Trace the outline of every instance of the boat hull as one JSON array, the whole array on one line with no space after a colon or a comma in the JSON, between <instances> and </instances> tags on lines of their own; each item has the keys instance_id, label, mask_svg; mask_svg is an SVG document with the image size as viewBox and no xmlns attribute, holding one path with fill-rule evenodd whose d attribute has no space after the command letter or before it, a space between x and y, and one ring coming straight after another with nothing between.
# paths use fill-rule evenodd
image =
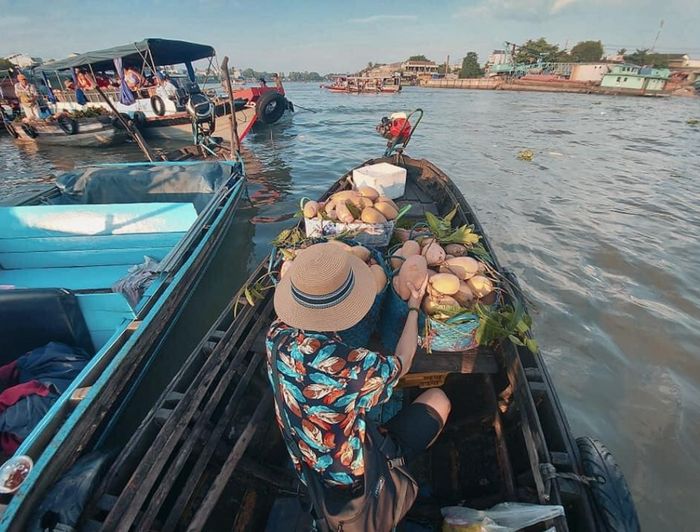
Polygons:
<instances>
[{"instance_id":1,"label":"boat hull","mask_svg":"<svg viewBox=\"0 0 700 532\"><path fill-rule=\"evenodd\" d=\"M148 118L140 130L145 138L170 141L177 143L191 144L193 140L193 131L191 121L186 111L175 115ZM247 107L236 112L237 130L240 141L245 138L256 121L256 112L254 107ZM231 142L230 113L223 112L223 106L217 106L217 111L221 111L221 115L217 112L215 136L223 138L227 142Z\"/></svg>"},{"instance_id":2,"label":"boat hull","mask_svg":"<svg viewBox=\"0 0 700 532\"><path fill-rule=\"evenodd\" d=\"M75 134L70 135L65 132L55 123L35 122L30 123L35 132L35 136L31 135L18 124L14 124L14 130L17 136L15 140L25 143L32 143L41 146L91 147L91 148L117 145L125 142L129 134L124 130L116 127L110 122L104 122L88 119L77 120L78 130Z\"/></svg>"}]
</instances>

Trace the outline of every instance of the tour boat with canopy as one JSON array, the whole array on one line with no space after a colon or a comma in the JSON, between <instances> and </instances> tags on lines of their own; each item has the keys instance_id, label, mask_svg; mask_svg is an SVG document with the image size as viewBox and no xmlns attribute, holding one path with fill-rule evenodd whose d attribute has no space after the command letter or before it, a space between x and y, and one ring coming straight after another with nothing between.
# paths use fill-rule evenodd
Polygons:
<instances>
[{"instance_id":1,"label":"tour boat with canopy","mask_svg":"<svg viewBox=\"0 0 700 532\"><path fill-rule=\"evenodd\" d=\"M176 40L148 38L141 41L81 54L42 65L34 70L36 76L41 76L49 89L48 99L57 111L75 112L91 108L107 108L103 95L110 99L118 112L126 115L137 124L144 137L192 143L194 134L190 115L206 116L210 134L215 133L227 141L231 141L229 129L217 127L217 120L231 115L231 103L227 97L217 95L215 89L203 90L209 82L218 82L216 52L212 46ZM278 81L274 87L263 86L247 88L234 92L234 105L237 118L239 139L243 139L255 123L274 124L292 105L286 98L282 84ZM126 69L134 69L143 85L133 90L128 87ZM168 95L158 89L164 75L168 76L177 91ZM194 63L201 60L207 62L206 73L200 83L196 76ZM77 81L81 75L95 82L95 88L81 89ZM179 74L175 68L183 65L186 75Z\"/></svg>"}]
</instances>

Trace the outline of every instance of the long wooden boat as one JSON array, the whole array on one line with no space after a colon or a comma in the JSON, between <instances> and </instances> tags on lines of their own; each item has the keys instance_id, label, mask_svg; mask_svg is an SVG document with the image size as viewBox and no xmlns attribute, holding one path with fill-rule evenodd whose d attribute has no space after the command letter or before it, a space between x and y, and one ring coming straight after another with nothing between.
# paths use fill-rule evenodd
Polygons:
<instances>
[{"instance_id":1,"label":"long wooden boat","mask_svg":"<svg viewBox=\"0 0 700 532\"><path fill-rule=\"evenodd\" d=\"M35 74L40 75L51 90L52 107L59 111L72 111L89 107L108 108L102 97L96 89L82 91L87 103L78 105L76 92L64 88L64 82L70 78L72 72L82 70L93 77L101 75L108 79L122 79L121 86L116 81L102 91L110 100L117 110L135 120L144 137L190 144L193 140L191 103L196 102L200 121L210 123L210 129L227 141L231 141L228 128L216 124L217 119L227 123L232 110L227 99L217 96L214 90L205 95L198 84L192 62L203 60L209 62L204 83L216 81L219 75L212 68L216 54L214 48L208 45L169 39L148 38L141 41L100 50L87 52L43 65L35 69ZM279 80L274 87L264 86L234 90L234 96L239 138L243 139L255 122L270 124L277 122L292 106L285 96L284 88ZM171 81L177 90L177 96L165 97L157 90L158 71L171 71L184 66L188 75L172 75ZM123 67L129 66L137 68L142 75L153 79L153 83L134 92L125 87ZM208 106L207 116L201 115Z\"/></svg>"},{"instance_id":2,"label":"long wooden boat","mask_svg":"<svg viewBox=\"0 0 700 532\"><path fill-rule=\"evenodd\" d=\"M253 304L246 305L242 289L221 314L124 446L117 414L106 427L103 418L104 409L97 402L84 415L96 428L88 434L77 433L77 422L67 436L71 443L52 456L57 466L44 469L0 524L19 531L30 519L40 519L45 511L61 514L62 503L54 496L91 461L103 465L91 468L85 482L88 494L78 501L81 515L77 521L63 524L83 530L232 530L309 531L308 516L301 511L298 499L299 487L274 419L271 393L265 370L265 333L274 316L271 289ZM406 520L433 528L441 522L440 507L462 505L483 509L504 501L563 506L567 514L527 530L638 530L636 514L623 479L609 454L596 454L604 448L589 439L574 440L540 353L506 343L492 349L458 353L417 353L402 394L396 394L394 411L421 391L409 385L412 379L444 388L454 407L443 434L413 469L422 492ZM514 275L500 265L472 209L447 175L429 161L400 156L367 161L364 165L387 162L407 169L407 187L398 205L412 204L409 216L419 222L427 211L441 216L457 206L456 225L472 224L499 272L517 285ZM323 197L350 187L351 171L334 184ZM268 271L268 261L263 261L250 277L249 288Z\"/></svg>"},{"instance_id":3,"label":"long wooden boat","mask_svg":"<svg viewBox=\"0 0 700 532\"><path fill-rule=\"evenodd\" d=\"M35 143L39 145L47 145L75 147L100 147L120 144L126 141L128 134L116 121L113 117L104 116L100 117L72 119L67 117L62 117L60 123L55 120L50 121L36 120L17 122L5 122L5 128L17 141Z\"/></svg>"},{"instance_id":4,"label":"long wooden boat","mask_svg":"<svg viewBox=\"0 0 700 532\"><path fill-rule=\"evenodd\" d=\"M375 77L371 78L359 76L341 76L334 79L333 84L320 86L332 93L365 94L371 94L386 93L395 94L401 91L402 87L400 77Z\"/></svg>"},{"instance_id":5,"label":"long wooden boat","mask_svg":"<svg viewBox=\"0 0 700 532\"><path fill-rule=\"evenodd\" d=\"M11 363L29 351L55 341L86 351L89 360L43 414L32 417L29 432L0 471L27 457L33 461L33 467L16 495L3 495L4 523L16 523L34 492L70 464L63 460L79 447L74 438L90 440L104 417L111 412L140 371L151 363L157 348L171 333L171 325L216 254L232 223L245 187L242 163L231 161L201 161L201 154L195 149L176 152L179 161L101 165L66 173L59 177L56 185L11 207L0 207L0 286L0 333L3 337L2 364ZM146 265L147 284L124 283L136 265Z\"/></svg>"}]
</instances>

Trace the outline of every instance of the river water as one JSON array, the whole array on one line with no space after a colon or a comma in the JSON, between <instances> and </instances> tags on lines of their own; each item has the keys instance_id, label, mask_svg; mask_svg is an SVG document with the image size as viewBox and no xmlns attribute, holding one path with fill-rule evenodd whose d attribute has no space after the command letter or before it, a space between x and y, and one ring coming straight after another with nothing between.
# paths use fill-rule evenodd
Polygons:
<instances>
[{"instance_id":1,"label":"river water","mask_svg":"<svg viewBox=\"0 0 700 532\"><path fill-rule=\"evenodd\" d=\"M225 260L214 266L214 279L201 288L195 318L204 328L268 247L269 242L296 209L301 196L316 197L334 180L357 163L383 153L383 142L372 129L381 117L393 111L422 107L427 113L407 152L413 156L430 158L453 178L476 211L502 262L515 271L535 305L535 332L575 435L594 435L607 444L626 473L645 530L698 530L697 486L700 479L700 145L700 128L687 122L700 117L700 99L668 99L408 88L400 95L344 95L324 93L316 84L290 84L287 89L298 110L292 119L254 133L244 142L254 206L243 210L236 226L238 244L226 251ZM16 147L5 134L0 135L0 201L8 202L49 182L52 174L77 164L141 159L134 146L102 150L36 150ZM516 158L520 149L532 149L536 155L530 163ZM178 328L179 340L197 341L186 325Z\"/></svg>"}]
</instances>

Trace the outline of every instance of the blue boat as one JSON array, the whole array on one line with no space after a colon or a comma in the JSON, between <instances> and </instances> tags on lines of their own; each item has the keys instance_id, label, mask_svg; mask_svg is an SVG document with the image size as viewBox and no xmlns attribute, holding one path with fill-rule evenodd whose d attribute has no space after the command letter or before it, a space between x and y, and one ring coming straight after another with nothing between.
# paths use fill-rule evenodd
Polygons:
<instances>
[{"instance_id":1,"label":"blue boat","mask_svg":"<svg viewBox=\"0 0 700 532\"><path fill-rule=\"evenodd\" d=\"M94 166L60 175L55 186L13 206L0 207L0 367L0 401L16 400L9 408L0 407L0 448L14 453L0 470L0 493L14 492L3 515L3 530L21 508L26 495L65 467L66 449L86 444L108 412L123 398L134 378L151 363L155 348L167 336L169 327L217 251L232 221L245 187L244 168L240 161L184 161L176 162L136 163Z\"/></svg>"}]
</instances>

